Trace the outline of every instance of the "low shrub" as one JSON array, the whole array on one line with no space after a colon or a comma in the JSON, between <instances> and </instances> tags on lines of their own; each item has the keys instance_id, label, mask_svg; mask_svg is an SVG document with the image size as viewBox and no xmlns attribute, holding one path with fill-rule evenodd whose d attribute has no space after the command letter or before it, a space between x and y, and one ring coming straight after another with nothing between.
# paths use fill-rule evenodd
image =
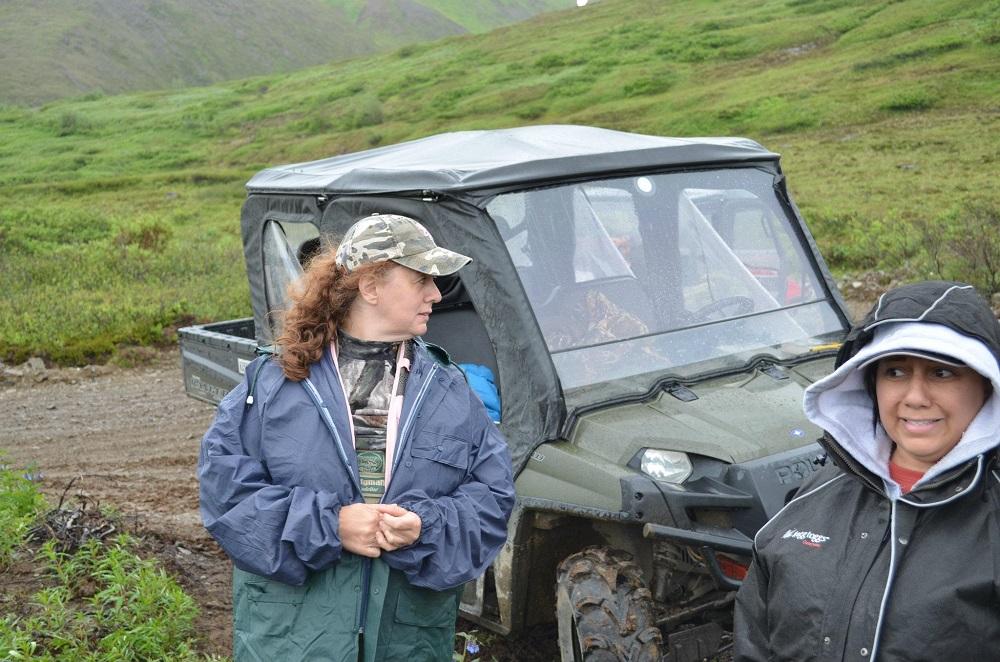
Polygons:
<instances>
[{"instance_id":1,"label":"low shrub","mask_svg":"<svg viewBox=\"0 0 1000 662\"><path fill-rule=\"evenodd\" d=\"M977 286L980 291L986 294L1000 292L1000 207L981 200L973 200L965 204L958 213L951 216L955 230L946 245L951 254L951 260L944 265L945 272L955 279L965 281ZM929 242L934 242L935 238L929 238Z\"/></svg>"},{"instance_id":2,"label":"low shrub","mask_svg":"<svg viewBox=\"0 0 1000 662\"><path fill-rule=\"evenodd\" d=\"M55 122L55 134L60 137L70 136L87 132L93 128L91 122L81 115L71 111L67 111L60 114Z\"/></svg>"},{"instance_id":3,"label":"low shrub","mask_svg":"<svg viewBox=\"0 0 1000 662\"><path fill-rule=\"evenodd\" d=\"M623 92L626 97L660 94L667 91L675 84L677 77L673 72L666 71L655 75L640 78L625 84L623 88Z\"/></svg>"},{"instance_id":4,"label":"low shrub","mask_svg":"<svg viewBox=\"0 0 1000 662\"><path fill-rule=\"evenodd\" d=\"M124 533L109 542L91 538L69 552L55 538L42 542L33 553L27 542L28 533L45 509L45 501L32 481L6 465L0 465L0 555L18 555L25 560L33 558L42 586L31 595L30 604L15 605L18 611L0 614L0 656L5 660L42 660L50 662L104 661L133 662L160 660L191 662L210 659L195 650L195 622L198 612L195 602L154 560L141 559L136 553L137 541ZM0 603L12 604L5 588L0 590Z\"/></svg>"},{"instance_id":5,"label":"low shrub","mask_svg":"<svg viewBox=\"0 0 1000 662\"><path fill-rule=\"evenodd\" d=\"M880 109L895 112L920 111L929 109L935 104L935 97L928 91L921 89L911 89L897 92L890 97L880 105Z\"/></svg>"},{"instance_id":6,"label":"low shrub","mask_svg":"<svg viewBox=\"0 0 1000 662\"><path fill-rule=\"evenodd\" d=\"M516 110L514 114L519 118L525 120L532 120L540 118L546 113L547 109L545 106L539 105L530 105Z\"/></svg>"},{"instance_id":7,"label":"low shrub","mask_svg":"<svg viewBox=\"0 0 1000 662\"><path fill-rule=\"evenodd\" d=\"M965 45L965 40L954 38L947 38L921 44L874 59L859 62L853 65L852 69L857 72L861 72L873 69L889 68L913 60L932 57L961 48Z\"/></svg>"},{"instance_id":8,"label":"low shrub","mask_svg":"<svg viewBox=\"0 0 1000 662\"><path fill-rule=\"evenodd\" d=\"M566 60L562 55L556 54L547 54L540 57L535 61L534 66L537 70L548 72L561 68L566 65Z\"/></svg>"},{"instance_id":9,"label":"low shrub","mask_svg":"<svg viewBox=\"0 0 1000 662\"><path fill-rule=\"evenodd\" d=\"M357 129L380 124L384 121L384 116L382 104L376 96L372 95L366 95L361 97L355 102L351 117L350 124L351 128Z\"/></svg>"},{"instance_id":10,"label":"low shrub","mask_svg":"<svg viewBox=\"0 0 1000 662\"><path fill-rule=\"evenodd\" d=\"M148 251L159 253L163 251L172 234L172 230L159 220L144 222L130 224L120 229L113 243L120 248L135 247Z\"/></svg>"}]
</instances>

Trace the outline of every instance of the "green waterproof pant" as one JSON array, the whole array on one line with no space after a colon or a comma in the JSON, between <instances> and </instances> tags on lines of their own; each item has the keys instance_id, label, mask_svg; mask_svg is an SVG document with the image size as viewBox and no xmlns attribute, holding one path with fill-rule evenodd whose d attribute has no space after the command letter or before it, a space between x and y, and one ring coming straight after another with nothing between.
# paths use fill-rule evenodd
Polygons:
<instances>
[{"instance_id":1,"label":"green waterproof pant","mask_svg":"<svg viewBox=\"0 0 1000 662\"><path fill-rule=\"evenodd\" d=\"M401 572L391 569L379 559L372 560L365 613L363 617L362 568L366 560L346 552L338 563L326 570L312 574L303 586L291 586L237 569L233 575L234 642L234 662L359 662L445 662L452 659L460 588L440 592L411 586ZM364 651L359 650L359 634L364 623Z\"/></svg>"}]
</instances>

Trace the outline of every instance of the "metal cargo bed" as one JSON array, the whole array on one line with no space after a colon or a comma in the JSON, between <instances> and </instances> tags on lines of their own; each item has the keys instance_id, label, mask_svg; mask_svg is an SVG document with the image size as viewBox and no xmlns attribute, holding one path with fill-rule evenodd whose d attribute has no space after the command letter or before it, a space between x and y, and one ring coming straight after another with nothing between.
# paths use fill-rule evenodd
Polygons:
<instances>
[{"instance_id":1,"label":"metal cargo bed","mask_svg":"<svg viewBox=\"0 0 1000 662\"><path fill-rule=\"evenodd\" d=\"M209 324L185 327L178 330L180 340L182 367L186 393L192 397L216 404L241 381L247 365L257 356L256 351L258 346L255 335L255 325L252 317Z\"/></svg>"}]
</instances>

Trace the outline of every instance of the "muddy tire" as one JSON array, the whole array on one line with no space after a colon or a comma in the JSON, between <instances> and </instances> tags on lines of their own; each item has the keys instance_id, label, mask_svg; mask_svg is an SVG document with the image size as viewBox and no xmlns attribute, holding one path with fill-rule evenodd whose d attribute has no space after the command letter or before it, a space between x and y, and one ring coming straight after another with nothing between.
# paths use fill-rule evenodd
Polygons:
<instances>
[{"instance_id":1,"label":"muddy tire","mask_svg":"<svg viewBox=\"0 0 1000 662\"><path fill-rule=\"evenodd\" d=\"M640 571L627 553L602 547L591 547L564 559L557 569L557 617L561 658L563 662L659 662L662 656L662 636L655 623L651 593L643 583Z\"/></svg>"}]
</instances>

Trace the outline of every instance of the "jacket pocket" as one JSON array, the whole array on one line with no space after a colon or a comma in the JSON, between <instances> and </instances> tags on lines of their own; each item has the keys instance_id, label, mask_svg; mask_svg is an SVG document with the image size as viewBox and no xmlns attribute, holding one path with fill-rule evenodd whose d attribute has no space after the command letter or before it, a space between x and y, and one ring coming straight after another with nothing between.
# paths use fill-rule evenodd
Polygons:
<instances>
[{"instance_id":1,"label":"jacket pocket","mask_svg":"<svg viewBox=\"0 0 1000 662\"><path fill-rule=\"evenodd\" d=\"M412 662L438 662L451 659L454 643L458 593L454 590L439 592L407 585L400 587L391 623L384 624L379 639L379 650L375 660L382 662L396 662L403 659Z\"/></svg>"},{"instance_id":2,"label":"jacket pocket","mask_svg":"<svg viewBox=\"0 0 1000 662\"><path fill-rule=\"evenodd\" d=\"M410 453L413 458L425 459L459 469L464 472L468 469L469 461L469 442L455 436L425 432L418 438L413 440Z\"/></svg>"},{"instance_id":3,"label":"jacket pocket","mask_svg":"<svg viewBox=\"0 0 1000 662\"><path fill-rule=\"evenodd\" d=\"M244 592L245 603L238 606L234 627L238 630L250 633L255 637L286 637L294 628L301 612L301 608L307 591L307 587L295 587L276 582L251 581L245 583Z\"/></svg>"},{"instance_id":4,"label":"jacket pocket","mask_svg":"<svg viewBox=\"0 0 1000 662\"><path fill-rule=\"evenodd\" d=\"M437 591L410 586L400 590L399 596L395 612L395 622L420 627L454 627L457 616L457 594L455 590Z\"/></svg>"},{"instance_id":5,"label":"jacket pocket","mask_svg":"<svg viewBox=\"0 0 1000 662\"><path fill-rule=\"evenodd\" d=\"M408 476L405 482L425 491L431 498L443 495L450 495L466 480L470 454L468 443L456 437L425 432L412 440L408 453L405 472Z\"/></svg>"}]
</instances>

